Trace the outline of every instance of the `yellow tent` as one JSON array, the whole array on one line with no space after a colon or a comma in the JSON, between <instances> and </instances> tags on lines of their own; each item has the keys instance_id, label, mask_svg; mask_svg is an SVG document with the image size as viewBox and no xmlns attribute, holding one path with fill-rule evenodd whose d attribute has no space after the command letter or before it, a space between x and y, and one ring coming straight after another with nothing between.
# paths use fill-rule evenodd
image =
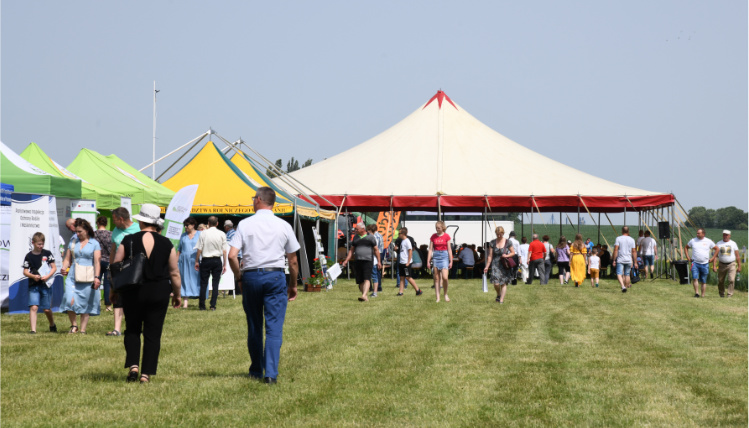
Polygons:
<instances>
[{"instance_id":1,"label":"yellow tent","mask_svg":"<svg viewBox=\"0 0 749 428\"><path fill-rule=\"evenodd\" d=\"M243 172L222 153L213 142L209 141L180 171L162 184L168 188L176 191L188 185L199 184L198 190L190 214L249 215L254 214L252 199L258 187L267 185L265 180L254 178ZM294 211L294 200L275 189L277 198L276 203L273 210L276 215L292 215ZM315 208L310 204L297 199L297 209L299 213L306 216L316 216Z\"/></svg>"}]
</instances>

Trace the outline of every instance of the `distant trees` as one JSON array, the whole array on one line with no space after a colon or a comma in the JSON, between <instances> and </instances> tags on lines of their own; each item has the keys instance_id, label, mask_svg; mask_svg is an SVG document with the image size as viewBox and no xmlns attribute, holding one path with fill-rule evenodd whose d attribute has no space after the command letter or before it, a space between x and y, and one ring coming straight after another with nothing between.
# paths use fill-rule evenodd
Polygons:
<instances>
[{"instance_id":1,"label":"distant trees","mask_svg":"<svg viewBox=\"0 0 749 428\"><path fill-rule=\"evenodd\" d=\"M688 214L692 221L698 226L708 228L725 228L743 230L747 230L747 213L744 211L733 206L726 207L715 210L706 208L702 206L698 206L690 209Z\"/></svg>"},{"instance_id":2,"label":"distant trees","mask_svg":"<svg viewBox=\"0 0 749 428\"><path fill-rule=\"evenodd\" d=\"M307 159L300 167L299 165L299 161L292 157L286 162L286 168L285 172L290 173L305 167L312 165L313 161L311 158ZM266 174L269 178L273 178L279 175L274 171L276 170L266 169ZM283 170L283 164L282 159L278 159L275 161L275 165L278 170Z\"/></svg>"}]
</instances>

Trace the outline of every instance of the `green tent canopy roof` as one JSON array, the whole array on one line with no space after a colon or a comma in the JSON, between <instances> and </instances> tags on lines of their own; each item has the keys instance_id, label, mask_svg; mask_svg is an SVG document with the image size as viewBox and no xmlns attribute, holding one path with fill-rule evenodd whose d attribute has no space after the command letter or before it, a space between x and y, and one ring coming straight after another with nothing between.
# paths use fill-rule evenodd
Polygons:
<instances>
[{"instance_id":1,"label":"green tent canopy roof","mask_svg":"<svg viewBox=\"0 0 749 428\"><path fill-rule=\"evenodd\" d=\"M166 194L161 190L152 185L150 186L122 168L117 166L104 156L94 151L83 148L67 168L70 171L95 185L111 190L125 197L130 197L132 205L141 205L145 203L151 203L163 207L167 207L174 193Z\"/></svg>"},{"instance_id":2,"label":"green tent canopy roof","mask_svg":"<svg viewBox=\"0 0 749 428\"><path fill-rule=\"evenodd\" d=\"M96 200L97 208L109 210L115 209L121 205L120 195L111 191L92 184L71 172L50 158L37 144L32 142L19 155L37 167L54 176L72 179L81 180L81 198L84 199Z\"/></svg>"},{"instance_id":3,"label":"green tent canopy roof","mask_svg":"<svg viewBox=\"0 0 749 428\"><path fill-rule=\"evenodd\" d=\"M151 187L156 191L163 194L165 197L168 196L170 200L174 196L175 192L149 177L143 173L136 169L114 154L112 154L104 157L116 166L136 177L137 179Z\"/></svg>"},{"instance_id":4,"label":"green tent canopy roof","mask_svg":"<svg viewBox=\"0 0 749 428\"><path fill-rule=\"evenodd\" d=\"M77 199L81 199L81 181L72 179L55 176L35 166L14 152L0 141L0 182L10 184L14 186L14 191L20 193L45 194L63 198Z\"/></svg>"}]
</instances>

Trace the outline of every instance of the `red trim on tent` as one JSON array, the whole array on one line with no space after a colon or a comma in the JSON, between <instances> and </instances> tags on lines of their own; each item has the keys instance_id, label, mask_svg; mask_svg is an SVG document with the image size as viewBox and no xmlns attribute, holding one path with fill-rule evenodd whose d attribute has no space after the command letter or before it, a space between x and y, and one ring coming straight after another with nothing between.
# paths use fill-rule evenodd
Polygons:
<instances>
[{"instance_id":1,"label":"red trim on tent","mask_svg":"<svg viewBox=\"0 0 749 428\"><path fill-rule=\"evenodd\" d=\"M442 106L443 99L447 99L448 102L457 110L458 110L457 106L453 103L449 97L443 91L439 90L425 105L422 109L422 110L426 108L430 103L436 99L438 100L438 106L441 110L441 104Z\"/></svg>"},{"instance_id":2,"label":"red trim on tent","mask_svg":"<svg viewBox=\"0 0 749 428\"><path fill-rule=\"evenodd\" d=\"M669 206L674 204L675 198L673 194L660 194L662 195L636 196L581 196L576 195L566 196L498 196L457 196L443 195L438 199L443 211L483 211L487 206L487 199L491 212L528 212L537 210L533 203L534 199L541 212L568 212L577 211L578 207L584 210L580 197L591 212L621 212L625 210L645 209ZM375 195L346 195L344 210L349 211L386 211L390 209L391 197ZM392 196L392 208L399 211L416 209L437 211L438 196ZM311 196L324 208L339 208L344 199L344 195L321 195L338 206L332 207L319 196Z\"/></svg>"}]
</instances>

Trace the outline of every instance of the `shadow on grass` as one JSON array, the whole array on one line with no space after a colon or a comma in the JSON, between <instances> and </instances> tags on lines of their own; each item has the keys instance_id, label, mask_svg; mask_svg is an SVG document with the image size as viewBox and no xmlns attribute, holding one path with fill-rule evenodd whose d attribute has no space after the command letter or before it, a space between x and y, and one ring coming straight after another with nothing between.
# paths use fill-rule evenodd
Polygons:
<instances>
[{"instance_id":1,"label":"shadow on grass","mask_svg":"<svg viewBox=\"0 0 749 428\"><path fill-rule=\"evenodd\" d=\"M81 379L94 382L124 382L126 377L125 373L121 375L110 372L90 372L82 375Z\"/></svg>"},{"instance_id":2,"label":"shadow on grass","mask_svg":"<svg viewBox=\"0 0 749 428\"><path fill-rule=\"evenodd\" d=\"M245 378L249 379L249 373L230 373L214 371L206 371L208 372L197 373L193 376L209 378Z\"/></svg>"}]
</instances>

